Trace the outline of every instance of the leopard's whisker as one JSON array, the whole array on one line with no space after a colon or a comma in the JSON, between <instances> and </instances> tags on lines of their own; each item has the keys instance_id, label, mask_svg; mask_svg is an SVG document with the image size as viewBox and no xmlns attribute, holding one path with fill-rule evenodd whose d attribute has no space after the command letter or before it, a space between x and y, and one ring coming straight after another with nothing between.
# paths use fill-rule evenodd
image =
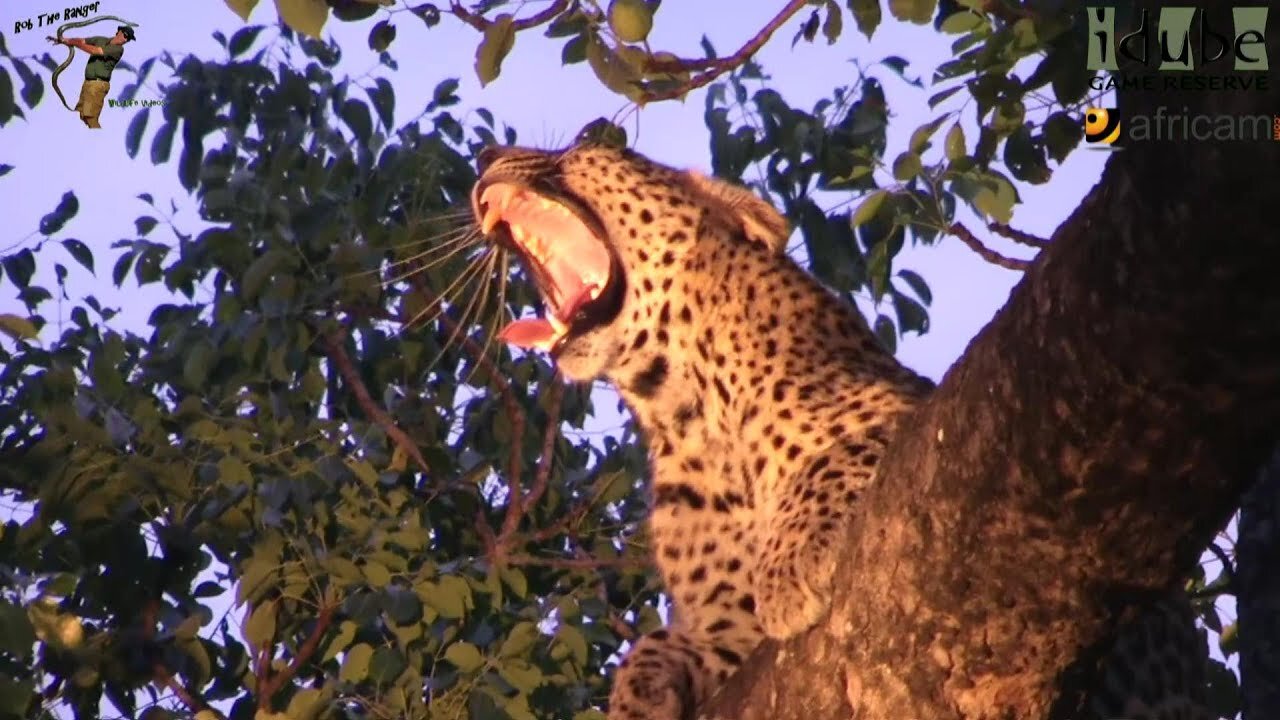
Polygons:
<instances>
[{"instance_id":1,"label":"leopard's whisker","mask_svg":"<svg viewBox=\"0 0 1280 720\"><path fill-rule=\"evenodd\" d=\"M495 296L496 301L493 313L492 323L480 323L484 329L484 343L480 350L480 357L487 357L494 344L499 326L504 318L506 306L505 300L507 287L507 278L506 274L510 256L505 252L500 251L494 254L493 265L489 276L490 280L496 275L498 279L498 290ZM476 362L463 381L464 385L470 383L480 363ZM482 313L477 317L483 317Z\"/></svg>"},{"instance_id":2,"label":"leopard's whisker","mask_svg":"<svg viewBox=\"0 0 1280 720\"><path fill-rule=\"evenodd\" d=\"M393 276L383 281L383 288L408 279L416 275L430 270L482 244L477 240L482 240L483 236L478 235L474 237L465 237L461 239L467 241L456 246L446 254L425 263L417 262L407 271L397 276ZM405 264L428 256L432 253L424 253L414 256L392 266L392 270Z\"/></svg>"},{"instance_id":3,"label":"leopard's whisker","mask_svg":"<svg viewBox=\"0 0 1280 720\"><path fill-rule=\"evenodd\" d=\"M441 238L447 238L440 245L402 259L391 261L384 266L380 262L379 267L350 273L345 277L354 278L377 274L381 275L400 266L416 261L447 250L452 254L458 250L460 244L464 250L467 245L476 244L477 238L471 237L471 232L476 229L473 225L460 227L432 238L403 244L399 247L408 247L414 244L426 242L433 242Z\"/></svg>"},{"instance_id":4,"label":"leopard's whisker","mask_svg":"<svg viewBox=\"0 0 1280 720\"><path fill-rule=\"evenodd\" d=\"M482 308L486 300L485 296L492 267L494 252L491 250L484 255L482 260L477 261L477 265L482 266L482 270L478 275L480 282L479 292L473 293L457 320L453 331L441 349L442 353L448 349L461 335L467 332L474 323L472 313L477 307Z\"/></svg>"},{"instance_id":5,"label":"leopard's whisker","mask_svg":"<svg viewBox=\"0 0 1280 720\"><path fill-rule=\"evenodd\" d=\"M454 323L454 328L435 356L426 366L428 373L441 360L453 343L468 326L468 316L479 295L475 294ZM484 266L488 266L494 253L490 251L472 266L482 271ZM446 311L443 301L436 316Z\"/></svg>"},{"instance_id":6,"label":"leopard's whisker","mask_svg":"<svg viewBox=\"0 0 1280 720\"><path fill-rule=\"evenodd\" d=\"M477 261L468 265L438 297L435 304L437 307L433 313L430 306L424 308L412 318L401 326L399 333L403 332L412 326L420 324L424 326L431 324L445 311L446 305L450 300L449 295L461 286L465 286L470 277L481 270L481 263ZM432 314L424 320L428 313Z\"/></svg>"}]
</instances>

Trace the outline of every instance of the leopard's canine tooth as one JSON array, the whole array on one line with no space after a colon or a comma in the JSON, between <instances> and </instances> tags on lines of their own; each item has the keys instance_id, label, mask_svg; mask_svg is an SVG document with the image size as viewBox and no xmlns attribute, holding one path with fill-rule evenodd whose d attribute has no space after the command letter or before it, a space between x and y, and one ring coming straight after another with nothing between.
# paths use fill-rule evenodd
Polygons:
<instances>
[{"instance_id":1,"label":"leopard's canine tooth","mask_svg":"<svg viewBox=\"0 0 1280 720\"><path fill-rule=\"evenodd\" d=\"M510 185L503 183L498 183L486 188L480 198L481 204L485 207L484 216L481 222L481 231L486 235L492 232L503 217L517 191Z\"/></svg>"}]
</instances>

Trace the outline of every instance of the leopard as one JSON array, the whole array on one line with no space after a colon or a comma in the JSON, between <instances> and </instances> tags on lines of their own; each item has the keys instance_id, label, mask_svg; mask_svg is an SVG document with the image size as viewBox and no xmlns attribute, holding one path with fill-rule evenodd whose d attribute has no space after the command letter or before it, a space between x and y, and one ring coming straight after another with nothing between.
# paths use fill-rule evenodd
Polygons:
<instances>
[{"instance_id":1,"label":"leopard","mask_svg":"<svg viewBox=\"0 0 1280 720\"><path fill-rule=\"evenodd\" d=\"M480 231L492 242L515 253L542 295L541 315L514 320L498 334L511 347L547 352L568 382L606 381L614 387L635 419L647 446L649 465L647 533L653 563L672 605L668 624L637 639L617 668L608 701L608 720L681 720L693 717L766 639L787 640L819 624L832 602L838 555L860 494L875 483L878 466L898 426L933 389L933 383L895 360L853 302L827 288L786 252L792 228L772 204L746 187L695 171L680 171L616 144L580 139L561 151L493 145L478 153L479 174L469 199Z\"/></svg>"}]
</instances>

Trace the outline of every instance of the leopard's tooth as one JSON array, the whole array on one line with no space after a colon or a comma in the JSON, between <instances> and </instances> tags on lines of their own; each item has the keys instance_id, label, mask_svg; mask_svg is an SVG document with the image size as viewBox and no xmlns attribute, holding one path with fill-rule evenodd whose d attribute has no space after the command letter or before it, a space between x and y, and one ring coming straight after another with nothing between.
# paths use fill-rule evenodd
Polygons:
<instances>
[{"instance_id":1,"label":"leopard's tooth","mask_svg":"<svg viewBox=\"0 0 1280 720\"><path fill-rule=\"evenodd\" d=\"M490 233L513 202L515 193L514 189L508 185L500 183L491 186L485 190L481 197L481 202L485 207L484 216L481 223L482 232L486 234Z\"/></svg>"},{"instance_id":2,"label":"leopard's tooth","mask_svg":"<svg viewBox=\"0 0 1280 720\"><path fill-rule=\"evenodd\" d=\"M487 207L481 225L481 230L486 235L492 232L495 227L502 219L502 210L497 207L496 203L490 203Z\"/></svg>"},{"instance_id":3,"label":"leopard's tooth","mask_svg":"<svg viewBox=\"0 0 1280 720\"><path fill-rule=\"evenodd\" d=\"M567 325L553 312L548 312L546 318L553 328L557 336L564 334L568 329Z\"/></svg>"}]
</instances>

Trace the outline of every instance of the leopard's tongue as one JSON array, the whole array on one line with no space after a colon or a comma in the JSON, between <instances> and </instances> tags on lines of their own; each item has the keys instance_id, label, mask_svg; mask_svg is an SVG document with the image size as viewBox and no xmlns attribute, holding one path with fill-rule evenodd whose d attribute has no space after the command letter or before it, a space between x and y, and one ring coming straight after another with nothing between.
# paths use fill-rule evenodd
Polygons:
<instances>
[{"instance_id":1,"label":"leopard's tongue","mask_svg":"<svg viewBox=\"0 0 1280 720\"><path fill-rule=\"evenodd\" d=\"M565 323L561 323L561 329L557 329L556 325L546 318L533 318L514 321L503 328L498 335L499 340L522 348L550 351L558 339L562 336ZM571 322L580 307L591 299L591 293L598 287L593 283L588 285L579 284L573 295L560 305L557 319L562 317ZM555 313L555 309L549 309L548 313Z\"/></svg>"}]
</instances>

